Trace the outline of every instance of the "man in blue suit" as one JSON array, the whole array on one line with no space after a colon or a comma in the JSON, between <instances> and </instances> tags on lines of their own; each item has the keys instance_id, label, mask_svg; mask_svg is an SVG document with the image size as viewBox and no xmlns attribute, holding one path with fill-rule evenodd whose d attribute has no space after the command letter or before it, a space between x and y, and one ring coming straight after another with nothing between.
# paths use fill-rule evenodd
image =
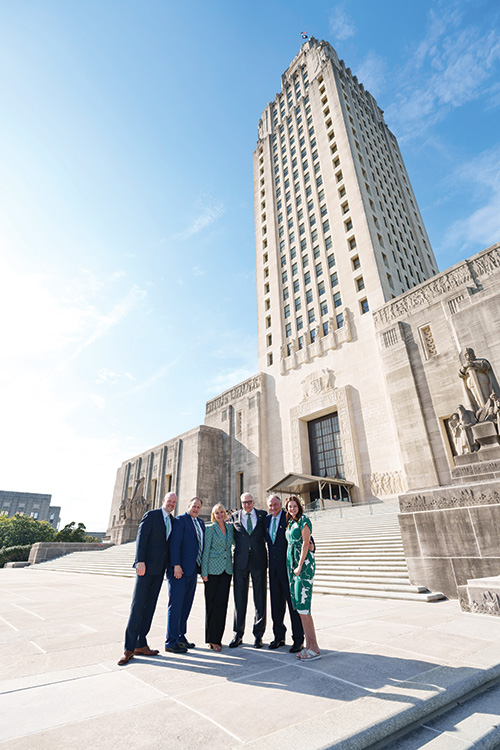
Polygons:
<instances>
[{"instance_id":1,"label":"man in blue suit","mask_svg":"<svg viewBox=\"0 0 500 750\"><path fill-rule=\"evenodd\" d=\"M117 664L122 666L128 663L134 655L156 656L160 651L150 649L147 643L147 635L150 629L162 583L169 560L169 550L171 534L175 520L171 514L176 505L177 497L175 493L171 492L165 495L161 508L148 511L143 517L139 526L136 543L136 556L134 564L137 574L130 614L125 635L125 652Z\"/></svg>"},{"instance_id":2,"label":"man in blue suit","mask_svg":"<svg viewBox=\"0 0 500 750\"><path fill-rule=\"evenodd\" d=\"M269 580L274 639L269 645L268 649L276 649L285 645L286 627L284 623L284 618L287 604L291 620L293 644L289 650L292 653L297 653L302 649L304 633L300 617L297 611L293 609L291 599L286 559L287 555L286 525L286 514L282 507L281 500L276 495L268 496L267 502L269 513L265 520L265 537L268 549L269 571Z\"/></svg>"},{"instance_id":3,"label":"man in blue suit","mask_svg":"<svg viewBox=\"0 0 500 750\"><path fill-rule=\"evenodd\" d=\"M166 642L165 651L172 653L186 653L189 648L194 648L196 644L188 642L186 638L187 622L191 609L196 589L197 575L200 571L205 529L204 522L198 518L202 505L202 501L196 497L190 501L187 512L178 517L175 521L172 533L170 548L170 563L166 573L169 587L169 597Z\"/></svg>"}]
</instances>

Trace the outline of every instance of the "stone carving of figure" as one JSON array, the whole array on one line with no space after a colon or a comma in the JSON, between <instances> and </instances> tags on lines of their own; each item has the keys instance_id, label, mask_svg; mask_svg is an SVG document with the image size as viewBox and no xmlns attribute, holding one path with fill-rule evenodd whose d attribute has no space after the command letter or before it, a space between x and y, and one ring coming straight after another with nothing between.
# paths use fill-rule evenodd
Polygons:
<instances>
[{"instance_id":1,"label":"stone carving of figure","mask_svg":"<svg viewBox=\"0 0 500 750\"><path fill-rule=\"evenodd\" d=\"M477 422L490 421L494 423L500 435L500 397L494 392L492 392L489 397L485 405L481 408L477 414Z\"/></svg>"},{"instance_id":2,"label":"stone carving of figure","mask_svg":"<svg viewBox=\"0 0 500 750\"><path fill-rule=\"evenodd\" d=\"M457 411L450 417L449 426L457 455L462 455L473 452L477 447L472 432L471 427L477 421L473 412L460 405Z\"/></svg>"},{"instance_id":3,"label":"stone carving of figure","mask_svg":"<svg viewBox=\"0 0 500 750\"><path fill-rule=\"evenodd\" d=\"M485 405L494 389L491 366L488 360L483 358L476 358L473 348L465 348L463 352L465 363L459 370L459 376L463 381L465 390L472 410L476 413Z\"/></svg>"}]
</instances>

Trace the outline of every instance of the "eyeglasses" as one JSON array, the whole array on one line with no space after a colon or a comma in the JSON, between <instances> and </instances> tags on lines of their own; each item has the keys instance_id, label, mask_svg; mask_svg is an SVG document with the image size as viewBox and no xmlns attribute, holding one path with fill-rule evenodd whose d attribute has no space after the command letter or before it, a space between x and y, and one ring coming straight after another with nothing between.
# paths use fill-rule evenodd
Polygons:
<instances>
[{"instance_id":1,"label":"eyeglasses","mask_svg":"<svg viewBox=\"0 0 500 750\"><path fill-rule=\"evenodd\" d=\"M242 501L243 506L244 505L249 504L253 504L254 501L252 500L248 500L246 501Z\"/></svg>"}]
</instances>

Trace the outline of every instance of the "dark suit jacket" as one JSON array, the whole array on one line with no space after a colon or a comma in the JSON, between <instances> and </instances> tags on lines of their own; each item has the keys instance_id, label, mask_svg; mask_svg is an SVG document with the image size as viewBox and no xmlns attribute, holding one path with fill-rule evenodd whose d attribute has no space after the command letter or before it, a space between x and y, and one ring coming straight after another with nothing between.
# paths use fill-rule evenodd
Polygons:
<instances>
[{"instance_id":1,"label":"dark suit jacket","mask_svg":"<svg viewBox=\"0 0 500 750\"><path fill-rule=\"evenodd\" d=\"M146 563L146 573L156 575L164 573L169 561L169 544L172 534L167 542L166 535L166 527L163 515L163 510L159 508L147 512L143 517L140 523L136 543L136 555L134 567L140 562ZM170 516L173 528L175 518Z\"/></svg>"},{"instance_id":2,"label":"dark suit jacket","mask_svg":"<svg viewBox=\"0 0 500 750\"><path fill-rule=\"evenodd\" d=\"M177 565L181 565L184 574L189 576L195 574L198 567L196 563L198 555L198 539L192 517L187 512L176 518L173 526L170 545L170 567ZM197 520L201 527L203 536L205 532L205 526L204 521L198 518Z\"/></svg>"},{"instance_id":3,"label":"dark suit jacket","mask_svg":"<svg viewBox=\"0 0 500 750\"><path fill-rule=\"evenodd\" d=\"M257 519L256 525L251 535L247 533L246 525L242 525L241 518L243 511L237 511L231 515L231 520L234 530L235 549L234 556L234 570L250 569L257 570L265 570L267 566L267 554L264 536L265 528L266 511L256 509Z\"/></svg>"},{"instance_id":4,"label":"dark suit jacket","mask_svg":"<svg viewBox=\"0 0 500 750\"><path fill-rule=\"evenodd\" d=\"M275 541L273 545L270 533L273 516L269 514L265 519L265 538L268 550L269 568L269 576L270 578L276 575L283 579L284 581L288 581L286 561L287 551L287 542L285 534L287 524L286 521L286 511L282 510L277 528Z\"/></svg>"}]
</instances>

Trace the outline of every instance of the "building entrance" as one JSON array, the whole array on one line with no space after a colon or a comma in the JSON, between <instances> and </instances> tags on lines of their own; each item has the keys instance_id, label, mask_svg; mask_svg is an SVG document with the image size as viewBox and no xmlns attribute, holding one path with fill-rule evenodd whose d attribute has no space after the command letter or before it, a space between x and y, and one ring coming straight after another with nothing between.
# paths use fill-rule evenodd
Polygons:
<instances>
[{"instance_id":1,"label":"building entrance","mask_svg":"<svg viewBox=\"0 0 500 750\"><path fill-rule=\"evenodd\" d=\"M311 466L311 474L318 477L344 478L344 468L338 416L336 412L308 422L308 431ZM349 500L347 489L341 485L333 485L331 489L331 498L337 500ZM312 502L320 497L319 490L315 490L310 492L310 501Z\"/></svg>"}]
</instances>

